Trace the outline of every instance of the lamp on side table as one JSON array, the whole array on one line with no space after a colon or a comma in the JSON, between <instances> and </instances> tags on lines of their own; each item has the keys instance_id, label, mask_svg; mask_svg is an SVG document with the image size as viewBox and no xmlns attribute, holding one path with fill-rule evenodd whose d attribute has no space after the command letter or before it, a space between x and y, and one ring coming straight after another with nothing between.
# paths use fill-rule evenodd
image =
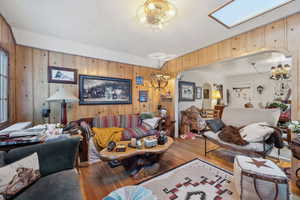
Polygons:
<instances>
[{"instance_id":1,"label":"lamp on side table","mask_svg":"<svg viewBox=\"0 0 300 200\"><path fill-rule=\"evenodd\" d=\"M60 88L60 89L46 100L49 102L60 102L61 104L61 124L67 125L67 103L79 102L78 101L80 100L76 97L69 91L64 88Z\"/></svg>"}]
</instances>

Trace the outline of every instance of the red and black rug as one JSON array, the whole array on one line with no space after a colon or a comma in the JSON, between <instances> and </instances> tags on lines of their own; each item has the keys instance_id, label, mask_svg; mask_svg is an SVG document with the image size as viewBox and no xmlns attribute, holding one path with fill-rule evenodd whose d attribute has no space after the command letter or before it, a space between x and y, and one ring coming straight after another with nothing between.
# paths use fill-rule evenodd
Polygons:
<instances>
[{"instance_id":1,"label":"red and black rug","mask_svg":"<svg viewBox=\"0 0 300 200\"><path fill-rule=\"evenodd\" d=\"M161 200L192 200L196 199L215 200L229 200L236 199L236 193L234 190L234 185L232 182L233 176L231 172L229 172L210 163L199 159L196 159L189 162L179 166L167 172L160 175L154 177L139 184L151 190L156 197Z\"/></svg>"}]
</instances>

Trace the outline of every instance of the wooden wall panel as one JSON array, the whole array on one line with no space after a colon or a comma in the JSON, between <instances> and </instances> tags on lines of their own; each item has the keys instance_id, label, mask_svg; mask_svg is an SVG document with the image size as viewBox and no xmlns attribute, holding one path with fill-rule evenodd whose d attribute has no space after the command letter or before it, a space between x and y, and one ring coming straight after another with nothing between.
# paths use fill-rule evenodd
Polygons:
<instances>
[{"instance_id":1,"label":"wooden wall panel","mask_svg":"<svg viewBox=\"0 0 300 200\"><path fill-rule=\"evenodd\" d=\"M17 72L16 76L17 82L16 92L17 96L16 100L17 120L18 122L27 121L32 121L33 117L33 94L34 96L33 89L33 49L31 48L23 47L21 46L17 46L16 53L17 58L18 56L17 63Z\"/></svg>"},{"instance_id":2,"label":"wooden wall panel","mask_svg":"<svg viewBox=\"0 0 300 200\"><path fill-rule=\"evenodd\" d=\"M9 25L4 18L0 15L0 48L4 49L9 55L9 79L10 77L9 86L9 115L9 121L7 125L14 123L16 120L16 68L16 45L15 40Z\"/></svg>"},{"instance_id":3,"label":"wooden wall panel","mask_svg":"<svg viewBox=\"0 0 300 200\"><path fill-rule=\"evenodd\" d=\"M112 114L128 114L155 111L159 102L159 94L151 86L149 79L152 72L159 71L154 69L115 62L78 56L49 51L21 46L17 46L18 73L17 80L19 86L16 91L20 97L17 102L17 112L22 114L18 114L18 121L32 121L37 124L42 122L41 112L43 108L51 107L51 115L50 122L60 122L60 104L55 102L47 103L46 99L57 91L62 87L72 92L74 95L79 96L79 88L78 84L66 84L48 83L47 76L47 72L48 66L57 66L77 69L79 74L131 79L133 87L133 103L130 105L78 105L78 103L68 104L68 121L86 117L92 117L99 114L103 115ZM149 102L145 103L139 103L138 99L139 95L139 90L147 90L149 93ZM138 75L143 76L146 83L142 86L137 86L134 78Z\"/></svg>"},{"instance_id":4,"label":"wooden wall panel","mask_svg":"<svg viewBox=\"0 0 300 200\"><path fill-rule=\"evenodd\" d=\"M300 79L299 68L300 64L299 60L300 42L300 13L294 15L274 22L265 26L259 27L250 31L217 43L205 48L200 49L196 51L196 55L192 53L189 53L180 57L184 61L181 67L176 64L172 60L168 62L163 66L162 70L166 71L176 68L177 72L170 70L175 78L180 73L186 70L211 64L226 60L233 59L242 56L250 55L256 53L268 51L280 51L289 55L292 55L294 60L293 69L293 100L292 107L293 119L297 119L300 120L300 89L299 91ZM170 112L174 114L174 103L170 102L167 106L171 109ZM198 58L198 64L192 64L193 56ZM175 87L171 84L170 88ZM215 50L217 46L217 55Z\"/></svg>"}]
</instances>

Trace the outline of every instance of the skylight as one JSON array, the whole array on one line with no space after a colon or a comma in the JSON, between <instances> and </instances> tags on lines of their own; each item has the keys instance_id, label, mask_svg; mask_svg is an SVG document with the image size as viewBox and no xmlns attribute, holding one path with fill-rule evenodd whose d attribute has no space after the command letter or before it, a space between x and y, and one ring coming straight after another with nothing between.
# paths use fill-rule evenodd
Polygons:
<instances>
[{"instance_id":1,"label":"skylight","mask_svg":"<svg viewBox=\"0 0 300 200\"><path fill-rule=\"evenodd\" d=\"M252 19L258 16L265 14L265 13L282 6L295 0L232 0L214 11L209 15L211 17L220 23L228 28L231 28Z\"/></svg>"}]
</instances>

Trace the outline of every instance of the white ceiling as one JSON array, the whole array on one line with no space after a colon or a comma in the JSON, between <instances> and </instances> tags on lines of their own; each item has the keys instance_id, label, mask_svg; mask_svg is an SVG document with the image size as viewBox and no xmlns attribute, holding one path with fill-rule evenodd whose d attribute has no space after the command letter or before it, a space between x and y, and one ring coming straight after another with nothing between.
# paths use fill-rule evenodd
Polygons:
<instances>
[{"instance_id":1,"label":"white ceiling","mask_svg":"<svg viewBox=\"0 0 300 200\"><path fill-rule=\"evenodd\" d=\"M292 14L300 11L300 0L295 0L294 2L232 29L227 29L218 23L208 17L209 13L229 0L173 0L178 10L178 14L174 20L161 31L155 32L144 26L138 23L135 17L136 9L146 0L22 0L0 0L0 12L7 20L12 27L18 44L68 53L146 66L153 67L159 67L158 62L147 55L159 52L178 56L209 45L227 38Z\"/></svg>"},{"instance_id":2,"label":"white ceiling","mask_svg":"<svg viewBox=\"0 0 300 200\"><path fill-rule=\"evenodd\" d=\"M292 67L292 58L284 55L280 53L272 52L266 52L268 53L263 53L251 56L219 63L197 68L183 73L183 76L190 74L198 74L207 75L212 77L216 75L220 75L223 77L239 75L252 74L263 73L270 72L271 67L281 64L283 65L288 64Z\"/></svg>"}]
</instances>

